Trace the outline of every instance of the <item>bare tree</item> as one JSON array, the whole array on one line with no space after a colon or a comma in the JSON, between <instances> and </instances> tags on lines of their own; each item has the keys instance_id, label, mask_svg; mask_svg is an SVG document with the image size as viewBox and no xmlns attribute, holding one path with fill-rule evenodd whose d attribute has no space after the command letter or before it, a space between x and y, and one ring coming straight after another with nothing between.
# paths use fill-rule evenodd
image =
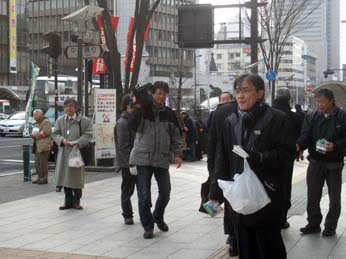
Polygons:
<instances>
[{"instance_id":1,"label":"bare tree","mask_svg":"<svg viewBox=\"0 0 346 259\"><path fill-rule=\"evenodd\" d=\"M113 86L117 91L117 114L120 115L120 109L122 96L130 91L130 86L133 86L137 83L141 64L144 42L144 34L148 24L155 10L159 4L161 0L156 0L150 8L150 0L136 0L134 16L134 23L129 45L133 46L134 39L136 36L136 60L133 73L130 82L130 75L129 68L132 60L133 52L133 48L129 46L127 55L128 56L128 60L125 77L125 84L123 89L121 77L121 55L118 48L117 39L112 27L110 15L109 13L107 0L97 0L98 5L104 9L101 15L102 24L104 29L107 47L110 51L105 53L104 57L110 76L109 84ZM85 0L86 5L89 1Z\"/></svg>"},{"instance_id":2,"label":"bare tree","mask_svg":"<svg viewBox=\"0 0 346 259\"><path fill-rule=\"evenodd\" d=\"M262 29L262 37L268 40L259 44L260 45L265 65L267 70L272 70L278 73L279 68L284 48L290 36L299 31L304 29L303 24L305 24L306 19L320 6L323 0L310 1L302 0L261 0L267 4L260 8L259 9L259 18L258 20ZM274 100L275 86L275 80L271 82L270 90L271 92L271 100ZM247 14L248 20L250 16Z\"/></svg>"},{"instance_id":3,"label":"bare tree","mask_svg":"<svg viewBox=\"0 0 346 259\"><path fill-rule=\"evenodd\" d=\"M136 0L135 10L134 15L134 21L133 26L130 37L129 46L127 52L127 58L128 56L127 65L125 71L125 88L124 86L125 93L129 92L131 88L137 84L139 75L142 57L143 51L144 42L144 38L145 32L155 10L158 6L160 4L160 0L156 0L150 7L150 0ZM136 50L134 70L131 76L130 68L133 56L133 46L135 40L136 46Z\"/></svg>"}]
</instances>

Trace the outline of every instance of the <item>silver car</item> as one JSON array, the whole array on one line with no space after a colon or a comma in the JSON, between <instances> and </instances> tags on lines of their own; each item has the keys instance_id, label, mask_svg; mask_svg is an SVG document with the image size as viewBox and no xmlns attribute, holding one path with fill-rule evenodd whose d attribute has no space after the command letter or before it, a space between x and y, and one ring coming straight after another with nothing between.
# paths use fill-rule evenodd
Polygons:
<instances>
[{"instance_id":1,"label":"silver car","mask_svg":"<svg viewBox=\"0 0 346 259\"><path fill-rule=\"evenodd\" d=\"M0 134L1 136L10 135L16 135L23 136L23 134L25 123L25 112L18 112L9 116L8 119L1 121L0 126Z\"/></svg>"}]
</instances>

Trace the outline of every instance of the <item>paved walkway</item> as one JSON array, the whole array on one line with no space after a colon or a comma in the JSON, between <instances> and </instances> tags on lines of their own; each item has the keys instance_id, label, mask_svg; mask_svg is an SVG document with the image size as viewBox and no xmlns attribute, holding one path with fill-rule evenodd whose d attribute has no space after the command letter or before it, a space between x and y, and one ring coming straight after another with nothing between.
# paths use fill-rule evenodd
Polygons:
<instances>
[{"instance_id":1,"label":"paved walkway","mask_svg":"<svg viewBox=\"0 0 346 259\"><path fill-rule=\"evenodd\" d=\"M216 258L227 258L227 256L220 257L226 239L223 233L223 223L222 218L211 218L204 214L197 212L200 204L200 183L206 179L206 161L186 163L178 170L172 168L171 173L172 190L171 199L166 211L165 219L170 228L170 232L164 233L155 228L155 237L149 241L142 238L143 230L139 222L136 196L133 200L135 216L135 225L127 226L123 224L120 206L120 191L121 177L119 176L87 184L83 194L82 203L85 209L81 211L75 210L59 211L58 206L63 204L64 194L52 192L25 199L0 204L0 258L38 258L42 259L55 258L120 258L136 259L155 258L160 259L165 258L174 259L187 258L191 259ZM297 230L305 224L306 215L294 216L289 220L292 227L283 232L289 258L296 259L321 258L346 258L346 215L342 213L336 237L330 238L323 238L319 235L301 236ZM156 200L157 185L153 183L152 192ZM325 196L322 203L323 210L327 209L327 201ZM346 199L342 202L346 207Z\"/></svg>"}]
</instances>

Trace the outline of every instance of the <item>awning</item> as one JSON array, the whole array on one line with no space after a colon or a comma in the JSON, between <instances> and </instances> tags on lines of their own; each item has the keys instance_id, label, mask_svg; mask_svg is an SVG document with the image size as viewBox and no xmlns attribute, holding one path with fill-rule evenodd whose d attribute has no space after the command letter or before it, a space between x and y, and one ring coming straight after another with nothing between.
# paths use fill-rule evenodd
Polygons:
<instances>
[{"instance_id":1,"label":"awning","mask_svg":"<svg viewBox=\"0 0 346 259\"><path fill-rule=\"evenodd\" d=\"M26 86L8 86L4 87L0 87L0 99L13 100L25 100L28 89L28 87Z\"/></svg>"}]
</instances>

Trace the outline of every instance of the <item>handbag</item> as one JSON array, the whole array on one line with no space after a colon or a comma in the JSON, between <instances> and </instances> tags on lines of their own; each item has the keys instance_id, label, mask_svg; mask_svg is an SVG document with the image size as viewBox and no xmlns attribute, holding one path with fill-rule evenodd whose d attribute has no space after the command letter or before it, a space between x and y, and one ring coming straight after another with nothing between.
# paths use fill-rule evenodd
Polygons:
<instances>
[{"instance_id":1,"label":"handbag","mask_svg":"<svg viewBox=\"0 0 346 259\"><path fill-rule=\"evenodd\" d=\"M92 157L93 153L93 149L94 147L92 143L90 141L87 145L81 148L80 147L80 152L84 162L85 166L90 166L93 159ZM82 136L82 134L81 121L79 121L80 136Z\"/></svg>"}]
</instances>

